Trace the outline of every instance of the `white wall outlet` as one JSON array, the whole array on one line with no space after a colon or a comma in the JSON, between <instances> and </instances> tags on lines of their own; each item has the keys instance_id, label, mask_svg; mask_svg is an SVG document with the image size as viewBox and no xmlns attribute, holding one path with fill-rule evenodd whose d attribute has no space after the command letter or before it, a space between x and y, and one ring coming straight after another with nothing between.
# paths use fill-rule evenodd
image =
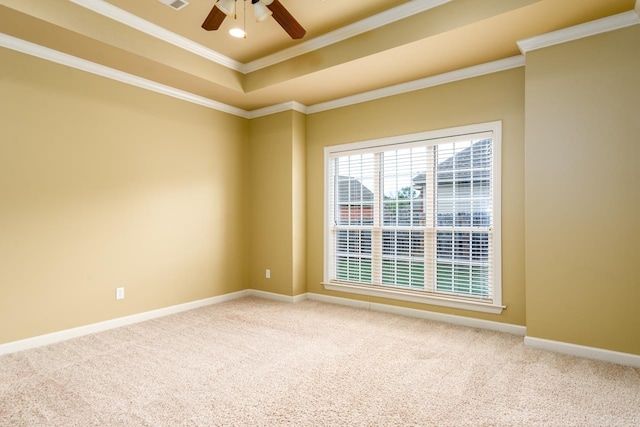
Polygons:
<instances>
[{"instance_id":1,"label":"white wall outlet","mask_svg":"<svg viewBox=\"0 0 640 427\"><path fill-rule=\"evenodd\" d=\"M122 299L124 299L124 287L118 287L120 288L116 288L116 298L117 300Z\"/></svg>"},{"instance_id":2,"label":"white wall outlet","mask_svg":"<svg viewBox=\"0 0 640 427\"><path fill-rule=\"evenodd\" d=\"M270 269L266 269L265 276L268 279L270 279L271 273L270 274Z\"/></svg>"}]
</instances>

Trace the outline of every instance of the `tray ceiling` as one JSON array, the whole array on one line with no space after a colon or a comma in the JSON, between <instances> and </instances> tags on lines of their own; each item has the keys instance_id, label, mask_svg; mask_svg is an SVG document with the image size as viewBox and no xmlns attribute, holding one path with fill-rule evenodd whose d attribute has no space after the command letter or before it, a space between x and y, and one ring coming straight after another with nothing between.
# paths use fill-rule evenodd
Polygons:
<instances>
[{"instance_id":1,"label":"tray ceiling","mask_svg":"<svg viewBox=\"0 0 640 427\"><path fill-rule=\"evenodd\" d=\"M302 40L292 40L272 18L258 24L254 20L250 2L238 1L238 19L226 18L219 30L207 33L200 26L216 1L212 0L190 0L186 7L176 10L156 0L0 0L0 33L39 45L244 110L252 110L288 101L311 105L520 55L517 41L633 10L636 0L397 0L279 0L308 32ZM248 34L247 39L235 39L227 33L232 26L244 27Z\"/></svg>"}]
</instances>

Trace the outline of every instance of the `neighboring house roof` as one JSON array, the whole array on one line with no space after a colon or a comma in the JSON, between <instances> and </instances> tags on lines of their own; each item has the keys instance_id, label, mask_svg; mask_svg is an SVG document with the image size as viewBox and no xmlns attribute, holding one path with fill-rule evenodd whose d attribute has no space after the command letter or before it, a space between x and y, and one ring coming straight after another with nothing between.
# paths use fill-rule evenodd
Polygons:
<instances>
[{"instance_id":1,"label":"neighboring house roof","mask_svg":"<svg viewBox=\"0 0 640 427\"><path fill-rule=\"evenodd\" d=\"M458 169L480 168L490 166L491 152L491 139L485 139L476 142L469 147L459 152L455 155L438 164L439 171Z\"/></svg>"},{"instance_id":2,"label":"neighboring house roof","mask_svg":"<svg viewBox=\"0 0 640 427\"><path fill-rule=\"evenodd\" d=\"M438 184L452 183L453 179L453 172L446 173L455 169L481 169L490 166L491 156L491 139L484 139L476 142L469 147L462 150L438 164ZM338 205L349 205L362 204L362 202L373 202L374 196L372 191L364 185L357 178L344 176L338 176ZM490 171L479 170L474 172L474 182L490 180ZM426 172L419 172L413 179L414 186L423 187L426 185ZM456 178L456 182L471 182L471 177L469 173L465 178L464 174L459 174Z\"/></svg>"},{"instance_id":3,"label":"neighboring house roof","mask_svg":"<svg viewBox=\"0 0 640 427\"><path fill-rule=\"evenodd\" d=\"M362 202L373 202L374 196L373 192L361 183L361 181L352 177L338 176L338 205L350 205L359 204Z\"/></svg>"},{"instance_id":4,"label":"neighboring house roof","mask_svg":"<svg viewBox=\"0 0 640 427\"><path fill-rule=\"evenodd\" d=\"M441 173L455 169L473 169L489 168L491 159L491 139L484 139L474 143L469 147L446 159L438 164L438 170L440 173L438 177L438 184L453 182L453 173ZM413 179L414 185L420 187L426 185L426 172L419 172ZM486 180L490 180L490 170L473 172L476 183L480 177ZM457 177L456 182L469 181L469 178Z\"/></svg>"}]
</instances>

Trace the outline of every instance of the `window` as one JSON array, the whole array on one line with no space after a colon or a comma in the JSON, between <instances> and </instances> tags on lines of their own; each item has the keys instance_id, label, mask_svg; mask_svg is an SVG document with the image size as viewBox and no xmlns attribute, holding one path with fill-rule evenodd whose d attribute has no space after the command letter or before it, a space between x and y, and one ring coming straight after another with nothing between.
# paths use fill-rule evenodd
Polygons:
<instances>
[{"instance_id":1,"label":"window","mask_svg":"<svg viewBox=\"0 0 640 427\"><path fill-rule=\"evenodd\" d=\"M483 124L325 148L325 288L329 289L495 313L501 313L500 246L500 174L501 122Z\"/></svg>"}]
</instances>

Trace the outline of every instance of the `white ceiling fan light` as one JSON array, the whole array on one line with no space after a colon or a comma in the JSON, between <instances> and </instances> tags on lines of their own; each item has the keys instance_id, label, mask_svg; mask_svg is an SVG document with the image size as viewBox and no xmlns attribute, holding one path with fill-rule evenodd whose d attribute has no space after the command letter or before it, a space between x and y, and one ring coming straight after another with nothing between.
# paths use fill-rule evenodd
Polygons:
<instances>
[{"instance_id":1,"label":"white ceiling fan light","mask_svg":"<svg viewBox=\"0 0 640 427\"><path fill-rule=\"evenodd\" d=\"M235 27L231 29L230 28L229 33L230 35L236 38L246 38L247 36L246 32L243 29Z\"/></svg>"},{"instance_id":2,"label":"white ceiling fan light","mask_svg":"<svg viewBox=\"0 0 640 427\"><path fill-rule=\"evenodd\" d=\"M268 18L272 15L272 11L267 8L265 2L258 0L252 0L252 4L255 18L257 22L262 22ZM272 0L268 3L270 3L274 0Z\"/></svg>"},{"instance_id":3,"label":"white ceiling fan light","mask_svg":"<svg viewBox=\"0 0 640 427\"><path fill-rule=\"evenodd\" d=\"M235 15L236 7L236 0L218 0L217 4L216 2L216 7L226 14L228 16L233 16Z\"/></svg>"}]
</instances>

